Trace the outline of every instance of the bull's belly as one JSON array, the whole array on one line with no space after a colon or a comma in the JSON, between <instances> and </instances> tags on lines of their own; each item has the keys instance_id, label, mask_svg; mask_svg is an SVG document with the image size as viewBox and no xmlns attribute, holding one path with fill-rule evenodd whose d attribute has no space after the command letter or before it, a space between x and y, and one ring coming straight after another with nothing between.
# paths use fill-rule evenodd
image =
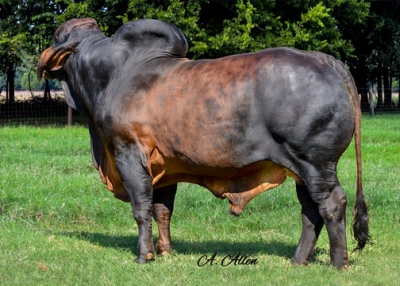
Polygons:
<instances>
[{"instance_id":1,"label":"bull's belly","mask_svg":"<svg viewBox=\"0 0 400 286\"><path fill-rule=\"evenodd\" d=\"M278 186L283 183L288 175L301 183L301 179L295 174L283 167L270 161L261 161L244 167L240 169L219 170L212 168L212 172L200 172L196 173L194 169L191 173L182 171L182 172L169 173L166 171L162 172L155 176L153 182L154 188L158 188L180 182L186 182L198 184L208 189L218 198L228 198L230 205L230 212L239 216L243 209L254 197L263 192Z\"/></svg>"},{"instance_id":2,"label":"bull's belly","mask_svg":"<svg viewBox=\"0 0 400 286\"><path fill-rule=\"evenodd\" d=\"M302 181L300 177L289 170L271 161L261 161L250 164L243 167L235 167L207 166L190 164L186 164L181 161L165 158L156 151L152 153L149 167L149 171L153 179L152 184L155 189L175 184L181 182L195 183L204 187L211 191L215 196L222 199L229 198L230 210L232 214L239 215L243 209L254 197L263 192L278 186L283 183L288 176L292 177L296 182L301 183ZM99 167L100 177L109 190L113 192L115 197L124 201L130 201L119 176L116 168L115 161L109 152L106 152L106 159Z\"/></svg>"}]
</instances>

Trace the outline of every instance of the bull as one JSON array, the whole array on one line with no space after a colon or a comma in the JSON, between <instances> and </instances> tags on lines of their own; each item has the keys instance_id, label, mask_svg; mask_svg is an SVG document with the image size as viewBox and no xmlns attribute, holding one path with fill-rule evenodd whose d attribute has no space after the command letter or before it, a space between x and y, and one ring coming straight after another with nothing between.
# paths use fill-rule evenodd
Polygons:
<instances>
[{"instance_id":1,"label":"bull","mask_svg":"<svg viewBox=\"0 0 400 286\"><path fill-rule=\"evenodd\" d=\"M357 177L356 201L353 214L353 232L358 244L356 249L362 249L370 240L366 202L363 196L360 136L361 114L357 90L353 78L342 62L321 52L307 52L290 48L272 48L253 53L234 55L212 60L191 60L186 57L188 46L185 36L174 26L158 20L140 20L127 23L120 27L112 38L103 35L94 19L86 18L66 21L54 32L55 43L41 54L37 67L38 78L58 79L64 90L67 103L86 117L88 121L93 162L103 182L116 198L131 203L138 230L137 263L155 260L155 254L164 255L172 249L170 223L178 182L195 183L208 189L218 198L229 200L230 212L238 216L248 202L261 193L282 184L288 176L294 179L298 198L301 205L302 231L292 262L301 265L308 265L322 226L326 226L329 238L331 264L339 269L349 265L346 237L346 196L337 178L337 163L354 136L356 153ZM159 237L155 247L152 238L152 217L158 226Z\"/></svg>"}]
</instances>

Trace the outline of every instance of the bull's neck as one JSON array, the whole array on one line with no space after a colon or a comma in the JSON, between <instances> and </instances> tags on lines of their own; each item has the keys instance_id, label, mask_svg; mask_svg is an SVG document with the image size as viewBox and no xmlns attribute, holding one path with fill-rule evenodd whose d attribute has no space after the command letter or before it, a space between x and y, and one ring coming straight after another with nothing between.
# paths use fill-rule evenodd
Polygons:
<instances>
[{"instance_id":1,"label":"bull's neck","mask_svg":"<svg viewBox=\"0 0 400 286\"><path fill-rule=\"evenodd\" d=\"M110 45L110 39L100 33L98 34L91 35L81 43L67 61L66 65L66 69L71 87L76 97L75 100L78 100L84 114L89 117L93 116L95 106L98 101L101 101L108 84L112 78L115 71L115 65L112 60L113 56Z\"/></svg>"}]
</instances>

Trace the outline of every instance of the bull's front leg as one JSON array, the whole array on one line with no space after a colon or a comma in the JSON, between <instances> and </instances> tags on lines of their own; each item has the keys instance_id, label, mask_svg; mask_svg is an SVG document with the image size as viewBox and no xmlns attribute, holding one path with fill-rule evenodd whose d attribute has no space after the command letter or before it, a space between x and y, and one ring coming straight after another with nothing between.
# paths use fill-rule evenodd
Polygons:
<instances>
[{"instance_id":1,"label":"bull's front leg","mask_svg":"<svg viewBox=\"0 0 400 286\"><path fill-rule=\"evenodd\" d=\"M152 194L153 190L152 185L152 180L145 167L147 163L145 162L145 156L138 151L136 146L125 145L117 149L115 157L117 168L124 186L131 201L133 212L133 216L137 223L138 227L138 252L136 262L139 263L146 263L155 259L154 252L154 247L152 233L152 213L153 215Z\"/></svg>"},{"instance_id":2,"label":"bull's front leg","mask_svg":"<svg viewBox=\"0 0 400 286\"><path fill-rule=\"evenodd\" d=\"M170 232L170 223L174 205L175 196L177 188L177 184L174 185L154 190L153 197L153 216L157 224L159 233L159 237L156 246L156 254L162 256L168 254L168 252L172 250L172 242Z\"/></svg>"}]
</instances>

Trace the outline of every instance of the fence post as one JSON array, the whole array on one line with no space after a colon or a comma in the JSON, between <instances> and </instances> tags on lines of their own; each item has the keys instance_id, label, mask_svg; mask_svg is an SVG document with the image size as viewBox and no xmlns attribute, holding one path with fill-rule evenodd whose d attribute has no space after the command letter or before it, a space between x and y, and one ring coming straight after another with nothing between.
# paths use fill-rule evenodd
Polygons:
<instances>
[{"instance_id":1,"label":"fence post","mask_svg":"<svg viewBox=\"0 0 400 286\"><path fill-rule=\"evenodd\" d=\"M67 119L68 123L68 126L72 126L72 109L69 105L68 107L68 121Z\"/></svg>"}]
</instances>

